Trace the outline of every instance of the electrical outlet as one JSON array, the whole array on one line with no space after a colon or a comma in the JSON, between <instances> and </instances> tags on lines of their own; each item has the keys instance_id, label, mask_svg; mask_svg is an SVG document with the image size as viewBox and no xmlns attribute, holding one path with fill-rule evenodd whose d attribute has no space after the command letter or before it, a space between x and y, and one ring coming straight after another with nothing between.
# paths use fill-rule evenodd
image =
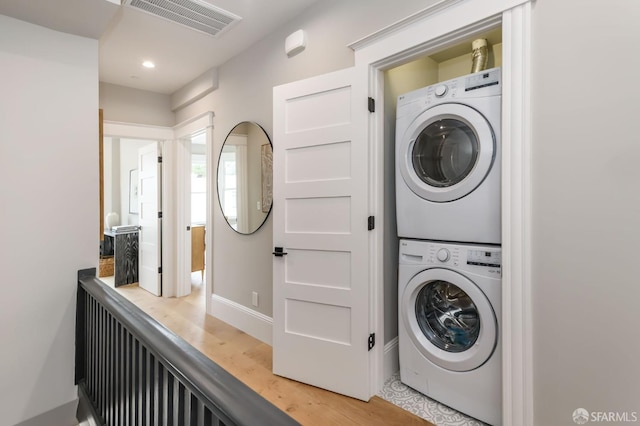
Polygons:
<instances>
[{"instance_id":1,"label":"electrical outlet","mask_svg":"<svg viewBox=\"0 0 640 426\"><path fill-rule=\"evenodd\" d=\"M252 302L253 306L258 307L258 293L254 291L253 293L252 291Z\"/></svg>"},{"instance_id":2,"label":"electrical outlet","mask_svg":"<svg viewBox=\"0 0 640 426\"><path fill-rule=\"evenodd\" d=\"M260 211L261 209L261 202L259 201L257 201L257 210Z\"/></svg>"}]
</instances>

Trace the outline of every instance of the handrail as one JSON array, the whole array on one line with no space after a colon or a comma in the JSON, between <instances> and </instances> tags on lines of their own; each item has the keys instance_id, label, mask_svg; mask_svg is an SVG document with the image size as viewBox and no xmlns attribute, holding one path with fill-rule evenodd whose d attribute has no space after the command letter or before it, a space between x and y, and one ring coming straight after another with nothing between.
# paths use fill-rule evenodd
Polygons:
<instances>
[{"instance_id":1,"label":"handrail","mask_svg":"<svg viewBox=\"0 0 640 426\"><path fill-rule=\"evenodd\" d=\"M96 278L94 268L78 272L78 295L76 337L76 383L81 384L87 375L87 356L99 351L89 348L92 337L87 338L90 330L86 329L88 310L95 309L87 304L87 297L94 299L90 302L102 308L138 342L184 387L226 425L294 425L298 423L181 338L163 326L115 291ZM125 365L126 349L131 350L131 344L122 343L112 344L113 339L99 348L119 352L114 355L119 364ZM131 374L132 366L128 364L129 373L107 373L119 378L118 374ZM101 398L94 396L94 404ZM131 382L136 382L134 373ZM130 418L136 418L135 414L130 414ZM122 332L118 325L117 334ZM104 417L104 413L97 412Z\"/></svg>"}]
</instances>

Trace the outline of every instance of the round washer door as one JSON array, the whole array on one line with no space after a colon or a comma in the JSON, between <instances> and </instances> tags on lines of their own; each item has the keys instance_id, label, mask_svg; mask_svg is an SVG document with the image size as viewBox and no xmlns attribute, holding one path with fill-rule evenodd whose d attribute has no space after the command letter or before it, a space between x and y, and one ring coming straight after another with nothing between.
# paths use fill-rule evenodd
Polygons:
<instances>
[{"instance_id":1,"label":"round washer door","mask_svg":"<svg viewBox=\"0 0 640 426\"><path fill-rule=\"evenodd\" d=\"M491 169L495 154L495 137L490 125L481 113L470 107L460 104L451 103L438 105L423 112L415 119L401 138L399 149L398 167L405 182L414 193L424 199L435 202L448 202L462 198L475 190L483 181Z\"/></svg>"},{"instance_id":2,"label":"round washer door","mask_svg":"<svg viewBox=\"0 0 640 426\"><path fill-rule=\"evenodd\" d=\"M483 365L491 356L496 346L498 334L496 317L490 302L481 290L471 280L456 272L441 268L433 268L421 272L412 278L405 288L400 301L400 314L402 323L415 347L434 364L451 371L470 371Z\"/></svg>"}]
</instances>

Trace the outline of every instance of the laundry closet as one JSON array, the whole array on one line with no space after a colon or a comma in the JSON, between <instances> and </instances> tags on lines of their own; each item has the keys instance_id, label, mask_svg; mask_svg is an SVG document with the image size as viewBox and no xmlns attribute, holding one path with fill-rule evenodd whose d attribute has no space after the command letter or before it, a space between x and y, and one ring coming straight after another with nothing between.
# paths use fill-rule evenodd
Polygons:
<instances>
[{"instance_id":1,"label":"laundry closet","mask_svg":"<svg viewBox=\"0 0 640 426\"><path fill-rule=\"evenodd\" d=\"M385 218L384 269L384 310L385 344L398 350L401 381L431 397L490 423L500 424L501 415L501 375L500 316L500 184L499 131L500 91L502 55L502 30L498 28L480 34L476 34L447 48L384 71L384 214ZM456 120L456 97L449 103L426 107L422 102L436 102L440 94L434 93L438 83L449 82L440 86L442 92L457 90L458 100L477 90L458 87L473 71L473 44L486 40L488 57L483 69L492 75L484 74L491 82L498 115L497 121L489 125L484 135L472 126L467 130L472 138L478 137L474 151L491 151L486 169L477 179L484 180L492 173L492 191L475 191L476 183L462 195L453 195L448 199L438 200L439 194L420 194L421 188L430 177L414 177L419 183L412 183L406 173L416 173L420 165L408 165L409 170L401 170L409 148L415 162L417 145L427 130L423 111L399 119L398 115L398 97L418 99L421 106L410 107L420 111L442 109L442 116L429 126L442 128L447 121ZM447 307L453 311L472 310L476 312L469 321L469 336L453 336L443 323L457 321L456 314L433 314L443 306L426 306L428 297L435 299L451 294L451 288L465 296L455 302L465 306ZM495 264L488 268L468 267L468 257L488 254ZM457 170L459 182L433 189L447 191L472 179L473 172ZM477 218L476 205L494 204L485 216ZM467 152L468 167L478 169L481 161ZM434 196L437 202L467 197L462 206L454 206L461 201L431 203L426 199ZM481 242L491 243L483 254L475 243ZM431 148L429 153L421 152L420 156L442 155ZM476 276L477 269L490 269L491 273ZM434 221L434 226L419 225L423 221ZM414 128L413 136L399 136ZM456 241L465 241L471 245L455 245ZM465 257L458 271L458 257ZM462 280L462 284L463 291L453 283ZM477 120L485 122L482 110ZM473 278L475 282L467 281L463 273ZM424 208L426 202L438 207ZM483 228L484 235L477 234L478 228ZM441 139L454 137L443 133ZM438 170L435 174L454 173ZM484 295L492 295L492 304ZM473 352L480 347L476 355L465 355ZM452 160L456 154L449 150ZM438 289L439 284L450 287Z\"/></svg>"},{"instance_id":2,"label":"laundry closet","mask_svg":"<svg viewBox=\"0 0 640 426\"><path fill-rule=\"evenodd\" d=\"M478 39L487 39L489 54L487 68L501 67L502 63L502 29L498 27L487 32L475 35L461 42L430 55L422 57L402 65L386 70L384 74L384 175L385 182L384 189L385 208L384 279L385 286L384 293L385 307L384 312L385 334L385 344L391 342L397 335L398 318L397 305L398 301L397 288L398 242L396 220L395 179L395 143L397 99L400 95L441 82L469 74L472 66L472 41Z\"/></svg>"}]
</instances>

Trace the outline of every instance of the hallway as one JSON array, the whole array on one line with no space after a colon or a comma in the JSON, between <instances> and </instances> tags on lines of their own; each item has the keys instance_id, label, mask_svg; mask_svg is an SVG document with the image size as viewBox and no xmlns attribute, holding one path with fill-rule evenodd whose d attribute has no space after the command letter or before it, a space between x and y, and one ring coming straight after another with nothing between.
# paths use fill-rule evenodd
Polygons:
<instances>
[{"instance_id":1,"label":"hallway","mask_svg":"<svg viewBox=\"0 0 640 426\"><path fill-rule=\"evenodd\" d=\"M192 284L192 294L183 298L158 298L141 289L135 284L116 288L118 292L152 317L185 340L269 401L304 425L429 425L432 424L376 396L367 403L318 388L273 375L271 371L272 359L272 347L205 313L204 283L199 282L199 274L195 274Z\"/></svg>"}]
</instances>

